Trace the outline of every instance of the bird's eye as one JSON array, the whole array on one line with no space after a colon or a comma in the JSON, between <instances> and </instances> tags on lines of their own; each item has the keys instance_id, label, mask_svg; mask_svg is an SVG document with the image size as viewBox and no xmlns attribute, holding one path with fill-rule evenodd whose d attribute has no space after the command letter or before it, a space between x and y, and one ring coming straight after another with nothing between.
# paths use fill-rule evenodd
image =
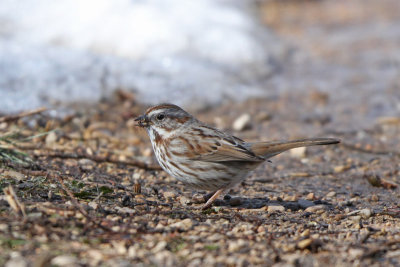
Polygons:
<instances>
[{"instance_id":1,"label":"bird's eye","mask_svg":"<svg viewBox=\"0 0 400 267\"><path fill-rule=\"evenodd\" d=\"M162 113L160 114L158 114L156 118L157 118L158 121L162 121L165 117L166 116Z\"/></svg>"}]
</instances>

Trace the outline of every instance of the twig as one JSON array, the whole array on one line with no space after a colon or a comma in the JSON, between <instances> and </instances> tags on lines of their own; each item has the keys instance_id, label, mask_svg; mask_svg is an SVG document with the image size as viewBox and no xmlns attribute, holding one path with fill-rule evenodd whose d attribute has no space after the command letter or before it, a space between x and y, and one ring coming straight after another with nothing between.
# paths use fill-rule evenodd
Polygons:
<instances>
[{"instance_id":1,"label":"twig","mask_svg":"<svg viewBox=\"0 0 400 267\"><path fill-rule=\"evenodd\" d=\"M82 207L73 194L65 185L62 178L58 174L53 172L52 174L48 173L51 177L56 179L60 184L63 190L67 193L71 200L74 206L78 208L79 212L86 217L89 221L93 222L92 218L88 215L87 211Z\"/></svg>"},{"instance_id":2,"label":"twig","mask_svg":"<svg viewBox=\"0 0 400 267\"><path fill-rule=\"evenodd\" d=\"M3 189L5 196L6 194L6 199L9 204L14 211L18 214L22 214L25 219L26 217L25 206L20 202L12 186L11 185L6 188Z\"/></svg>"},{"instance_id":3,"label":"twig","mask_svg":"<svg viewBox=\"0 0 400 267\"><path fill-rule=\"evenodd\" d=\"M105 163L103 162L109 163L122 164L129 165L148 170L161 170L161 166L153 164L148 164L144 162L132 159L128 160L119 160L112 157L112 155L101 156L99 155L91 155L83 151L67 152L60 151L56 150L48 151L44 153L41 151L34 151L34 156L43 156L56 158L69 159L89 159L95 162L100 163Z\"/></svg>"},{"instance_id":4,"label":"twig","mask_svg":"<svg viewBox=\"0 0 400 267\"><path fill-rule=\"evenodd\" d=\"M42 112L47 110L47 108L42 107L40 108L29 111L22 112L19 114L13 115L9 115L1 117L0 118L0 123L5 122L15 121L20 119L21 118L34 115Z\"/></svg>"}]
</instances>

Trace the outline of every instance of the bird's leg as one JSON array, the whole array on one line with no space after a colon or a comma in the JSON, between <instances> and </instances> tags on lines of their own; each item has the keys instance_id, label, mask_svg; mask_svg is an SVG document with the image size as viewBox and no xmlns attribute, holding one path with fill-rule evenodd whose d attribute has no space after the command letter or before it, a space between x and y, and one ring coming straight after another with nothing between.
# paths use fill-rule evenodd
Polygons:
<instances>
[{"instance_id":1,"label":"bird's leg","mask_svg":"<svg viewBox=\"0 0 400 267\"><path fill-rule=\"evenodd\" d=\"M224 189L220 189L216 191L211 198L207 199L209 200L200 208L203 210L210 208L214 202L218 197L220 194L224 192Z\"/></svg>"}]
</instances>

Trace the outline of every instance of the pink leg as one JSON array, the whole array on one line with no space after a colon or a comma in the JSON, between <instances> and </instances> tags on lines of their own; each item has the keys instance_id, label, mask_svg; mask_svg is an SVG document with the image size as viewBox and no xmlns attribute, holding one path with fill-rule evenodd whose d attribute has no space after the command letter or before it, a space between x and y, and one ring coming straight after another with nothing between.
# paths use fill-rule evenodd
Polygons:
<instances>
[{"instance_id":1,"label":"pink leg","mask_svg":"<svg viewBox=\"0 0 400 267\"><path fill-rule=\"evenodd\" d=\"M214 202L218 197L220 194L224 192L224 189L220 189L216 191L212 197L208 199L208 201L200 208L203 210L210 208Z\"/></svg>"}]
</instances>

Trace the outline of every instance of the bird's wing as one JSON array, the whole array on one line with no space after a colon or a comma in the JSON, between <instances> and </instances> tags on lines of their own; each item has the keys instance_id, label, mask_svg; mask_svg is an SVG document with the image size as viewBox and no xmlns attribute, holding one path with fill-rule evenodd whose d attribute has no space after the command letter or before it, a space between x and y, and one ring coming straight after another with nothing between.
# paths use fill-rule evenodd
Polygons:
<instances>
[{"instance_id":1,"label":"bird's wing","mask_svg":"<svg viewBox=\"0 0 400 267\"><path fill-rule=\"evenodd\" d=\"M205 148L206 151L201 153L197 153L197 156L192 159L211 162L243 161L256 162L264 161L264 158L255 155L252 151L247 148L244 143L238 142L233 138L222 138L217 141L213 140L205 140L201 143L201 147Z\"/></svg>"},{"instance_id":2,"label":"bird's wing","mask_svg":"<svg viewBox=\"0 0 400 267\"><path fill-rule=\"evenodd\" d=\"M177 138L172 142L176 145L171 147L180 147L181 154L192 160L197 160L211 162L245 161L252 162L257 162L264 161L263 157L255 155L248 147L246 143L242 140L233 136L228 135L218 130L208 126L202 126L204 127L192 129L190 134L196 138L187 139L182 136ZM179 152L172 151L173 154L179 154Z\"/></svg>"}]
</instances>

